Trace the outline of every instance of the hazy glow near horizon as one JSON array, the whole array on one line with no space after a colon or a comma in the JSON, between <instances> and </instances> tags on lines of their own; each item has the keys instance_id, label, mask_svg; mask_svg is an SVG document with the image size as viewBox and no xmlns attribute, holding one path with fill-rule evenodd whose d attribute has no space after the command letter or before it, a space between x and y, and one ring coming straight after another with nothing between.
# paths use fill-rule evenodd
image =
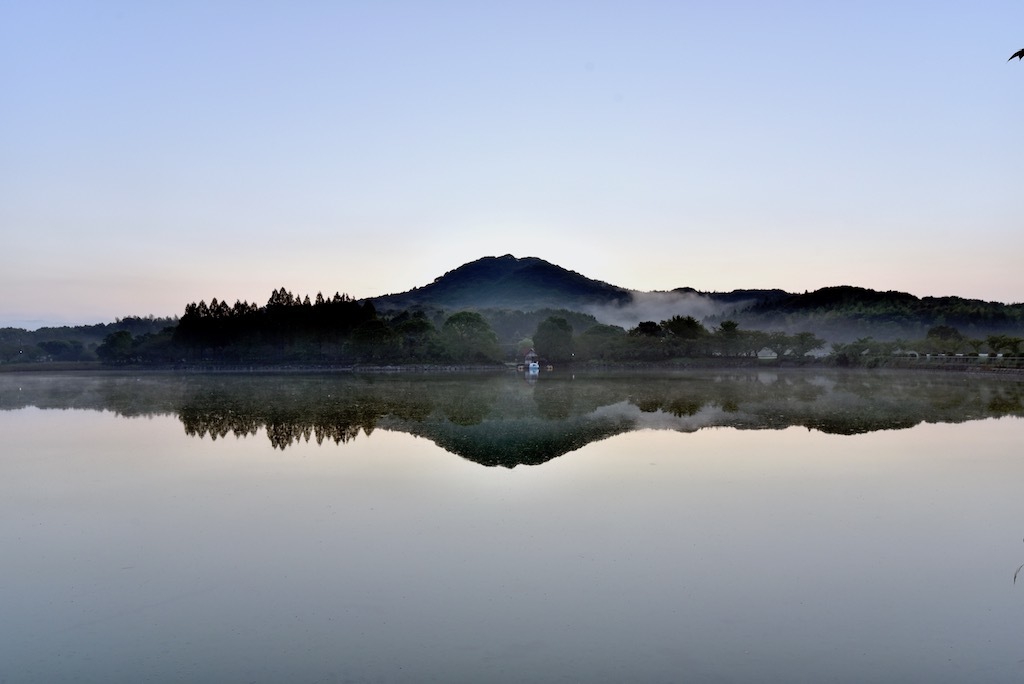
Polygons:
<instances>
[{"instance_id":1,"label":"hazy glow near horizon","mask_svg":"<svg viewBox=\"0 0 1024 684\"><path fill-rule=\"evenodd\" d=\"M778 287L797 292L837 284L1014 302L1024 300L1018 257L1024 247L1024 193L1019 168L1023 156L1024 64L1006 58L1024 45L1024 6L1017 2L707 3L241 2L0 2L0 326L102 322L122 315L179 315L187 302L213 298L265 302L274 288L362 297L408 290L482 255L537 256L597 279L640 290Z\"/></svg>"}]
</instances>

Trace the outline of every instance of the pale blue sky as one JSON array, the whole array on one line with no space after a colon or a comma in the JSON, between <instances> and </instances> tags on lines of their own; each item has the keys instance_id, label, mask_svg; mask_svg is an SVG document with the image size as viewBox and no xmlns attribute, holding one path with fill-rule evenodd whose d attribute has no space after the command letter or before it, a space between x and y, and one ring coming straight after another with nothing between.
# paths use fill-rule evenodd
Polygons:
<instances>
[{"instance_id":1,"label":"pale blue sky","mask_svg":"<svg viewBox=\"0 0 1024 684\"><path fill-rule=\"evenodd\" d=\"M0 326L107 321L122 315L180 315L186 302L214 297L264 302L276 286L305 294L344 292L359 297L403 291L485 255L538 256L594 278L641 290L779 287L798 292L838 284L1015 302L1024 300L1024 124L1024 64L1006 58L1024 45L1024 4L1017 2L397 2L69 2L0 0Z\"/></svg>"}]
</instances>

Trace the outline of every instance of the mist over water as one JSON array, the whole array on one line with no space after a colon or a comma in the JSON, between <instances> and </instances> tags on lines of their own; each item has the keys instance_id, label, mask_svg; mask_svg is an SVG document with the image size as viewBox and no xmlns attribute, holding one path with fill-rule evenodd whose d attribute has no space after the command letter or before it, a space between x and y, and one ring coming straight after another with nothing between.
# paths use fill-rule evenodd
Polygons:
<instances>
[{"instance_id":1,"label":"mist over water","mask_svg":"<svg viewBox=\"0 0 1024 684\"><path fill-rule=\"evenodd\" d=\"M750 305L749 301L723 303L717 302L710 297L692 292L670 292L633 292L631 301L627 304L591 305L584 307L584 312L592 315L603 323L619 326L628 329L635 327L640 321L652 321L659 322L675 316L691 316L700 321L708 317L722 315Z\"/></svg>"}]
</instances>

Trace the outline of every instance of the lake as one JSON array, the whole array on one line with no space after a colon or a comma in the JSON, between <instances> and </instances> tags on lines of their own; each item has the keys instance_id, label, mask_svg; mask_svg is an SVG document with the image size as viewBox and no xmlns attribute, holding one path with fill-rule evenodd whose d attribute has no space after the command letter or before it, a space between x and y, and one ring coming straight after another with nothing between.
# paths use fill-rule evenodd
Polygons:
<instances>
[{"instance_id":1,"label":"lake","mask_svg":"<svg viewBox=\"0 0 1024 684\"><path fill-rule=\"evenodd\" d=\"M1024 576L1013 578L1024 559L1024 381L944 372L726 371L719 372L460 375L0 374L0 682L208 681L213 682L824 682L1017 682L1024 678Z\"/></svg>"}]
</instances>

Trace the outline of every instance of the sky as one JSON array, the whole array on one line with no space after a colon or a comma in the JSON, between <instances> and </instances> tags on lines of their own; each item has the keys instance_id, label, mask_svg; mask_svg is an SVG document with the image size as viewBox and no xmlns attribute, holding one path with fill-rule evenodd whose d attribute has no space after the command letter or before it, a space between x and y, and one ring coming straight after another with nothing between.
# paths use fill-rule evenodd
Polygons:
<instances>
[{"instance_id":1,"label":"sky","mask_svg":"<svg viewBox=\"0 0 1024 684\"><path fill-rule=\"evenodd\" d=\"M1024 125L1024 63L1006 58L1024 45L1024 2L883 1L555 2L176 0L172 2L0 0L0 328L104 322L131 315L180 315L188 302L217 298L265 303L273 289L365 297L409 290L482 256L536 256L599 280L636 290L778 288L798 293L836 284L1007 302L1024 302Z\"/></svg>"}]
</instances>

